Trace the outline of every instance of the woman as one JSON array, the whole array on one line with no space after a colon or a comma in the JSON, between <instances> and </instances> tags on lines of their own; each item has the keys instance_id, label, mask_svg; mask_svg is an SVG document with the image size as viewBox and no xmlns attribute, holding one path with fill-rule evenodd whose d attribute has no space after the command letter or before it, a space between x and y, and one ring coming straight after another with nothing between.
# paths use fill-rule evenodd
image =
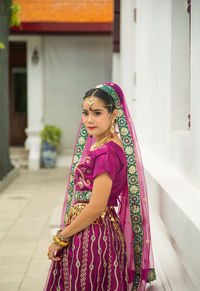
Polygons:
<instances>
[{"instance_id":1,"label":"woman","mask_svg":"<svg viewBox=\"0 0 200 291\"><path fill-rule=\"evenodd\" d=\"M102 83L91 89L84 96L82 106L82 119L76 140L66 195L63 207L60 229L54 237L47 254L52 261L44 290L88 290L118 290L122 291L131 290L145 290L146 284L156 278L154 269L149 220L147 192L141 156L135 130L122 91L119 86L113 83ZM118 213L114 210L116 206L120 207Z\"/></svg>"}]
</instances>

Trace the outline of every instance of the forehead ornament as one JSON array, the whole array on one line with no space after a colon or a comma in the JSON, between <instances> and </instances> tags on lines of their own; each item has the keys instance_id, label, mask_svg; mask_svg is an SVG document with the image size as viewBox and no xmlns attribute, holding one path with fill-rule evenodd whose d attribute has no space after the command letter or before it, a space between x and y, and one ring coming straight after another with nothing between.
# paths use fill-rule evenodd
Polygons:
<instances>
[{"instance_id":1,"label":"forehead ornament","mask_svg":"<svg viewBox=\"0 0 200 291\"><path fill-rule=\"evenodd\" d=\"M88 110L92 110L91 105L94 105L92 104L97 103L94 98L94 96L96 92L98 89L97 89L91 94L93 95L89 96L86 102L87 103L90 105L90 109ZM112 104L108 104L104 105L104 107L108 106L112 107ZM96 85L96 89L97 88L104 86L102 85L98 85L98 87Z\"/></svg>"},{"instance_id":2,"label":"forehead ornament","mask_svg":"<svg viewBox=\"0 0 200 291\"><path fill-rule=\"evenodd\" d=\"M94 93L95 94L97 90L95 90L86 102L91 106L91 105L95 103L94 97Z\"/></svg>"},{"instance_id":3,"label":"forehead ornament","mask_svg":"<svg viewBox=\"0 0 200 291\"><path fill-rule=\"evenodd\" d=\"M92 96L90 96L88 100L87 101L87 102L90 106L95 103L94 97Z\"/></svg>"}]
</instances>

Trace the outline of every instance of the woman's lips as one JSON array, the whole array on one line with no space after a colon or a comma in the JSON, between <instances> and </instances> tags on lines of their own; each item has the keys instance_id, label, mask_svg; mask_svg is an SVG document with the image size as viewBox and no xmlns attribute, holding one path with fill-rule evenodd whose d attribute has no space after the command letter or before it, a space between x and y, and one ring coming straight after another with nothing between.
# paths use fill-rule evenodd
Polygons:
<instances>
[{"instance_id":1,"label":"woman's lips","mask_svg":"<svg viewBox=\"0 0 200 291\"><path fill-rule=\"evenodd\" d=\"M96 128L97 127L88 127L88 129L92 130Z\"/></svg>"}]
</instances>

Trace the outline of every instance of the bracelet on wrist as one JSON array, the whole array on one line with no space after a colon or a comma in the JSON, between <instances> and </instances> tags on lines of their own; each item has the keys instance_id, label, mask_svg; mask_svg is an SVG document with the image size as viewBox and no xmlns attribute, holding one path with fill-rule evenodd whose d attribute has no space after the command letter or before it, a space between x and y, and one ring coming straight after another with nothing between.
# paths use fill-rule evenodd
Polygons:
<instances>
[{"instance_id":1,"label":"bracelet on wrist","mask_svg":"<svg viewBox=\"0 0 200 291\"><path fill-rule=\"evenodd\" d=\"M57 236L58 235L54 235L52 239L53 239L53 242L57 245L64 247L68 245L69 245L69 243L61 241Z\"/></svg>"},{"instance_id":2,"label":"bracelet on wrist","mask_svg":"<svg viewBox=\"0 0 200 291\"><path fill-rule=\"evenodd\" d=\"M72 238L73 237L69 237L67 238L61 235L60 232L63 230L61 229L59 230L58 230L56 234L60 241L61 240L63 242L70 243Z\"/></svg>"}]
</instances>

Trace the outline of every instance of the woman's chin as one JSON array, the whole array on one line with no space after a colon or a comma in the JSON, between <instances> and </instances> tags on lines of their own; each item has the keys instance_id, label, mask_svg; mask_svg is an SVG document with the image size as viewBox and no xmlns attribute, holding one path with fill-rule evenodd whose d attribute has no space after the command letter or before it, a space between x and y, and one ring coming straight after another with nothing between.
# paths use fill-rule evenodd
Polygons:
<instances>
[{"instance_id":1,"label":"woman's chin","mask_svg":"<svg viewBox=\"0 0 200 291\"><path fill-rule=\"evenodd\" d=\"M91 129L87 129L88 134L94 136L98 133L95 132L95 129L89 130Z\"/></svg>"},{"instance_id":2,"label":"woman's chin","mask_svg":"<svg viewBox=\"0 0 200 291\"><path fill-rule=\"evenodd\" d=\"M88 134L88 135L93 136L95 136L94 132L90 131L92 130L87 130Z\"/></svg>"}]
</instances>

